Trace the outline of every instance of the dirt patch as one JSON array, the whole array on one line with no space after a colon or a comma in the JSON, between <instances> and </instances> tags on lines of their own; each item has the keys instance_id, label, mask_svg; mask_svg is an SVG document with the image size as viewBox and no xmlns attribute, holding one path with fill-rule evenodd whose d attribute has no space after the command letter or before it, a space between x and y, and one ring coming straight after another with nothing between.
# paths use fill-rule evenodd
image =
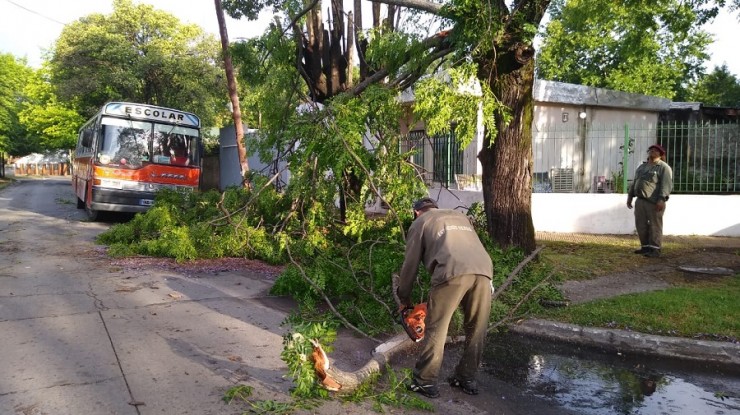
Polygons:
<instances>
[{"instance_id":1,"label":"dirt patch","mask_svg":"<svg viewBox=\"0 0 740 415\"><path fill-rule=\"evenodd\" d=\"M110 260L111 265L120 267L126 269L145 269L154 268L167 270L190 276L197 274L217 274L223 272L230 272L247 271L252 274L257 274L274 280L283 271L284 267L267 264L261 261L242 258L228 258L202 259L185 262L178 262L171 258L138 256L134 257L118 258Z\"/></svg>"},{"instance_id":2,"label":"dirt patch","mask_svg":"<svg viewBox=\"0 0 740 415\"><path fill-rule=\"evenodd\" d=\"M661 279L645 273L631 272L613 274L589 280L577 280L567 281L562 284L560 288L564 296L571 304L575 304L626 294L665 289L671 286L669 283Z\"/></svg>"}]
</instances>

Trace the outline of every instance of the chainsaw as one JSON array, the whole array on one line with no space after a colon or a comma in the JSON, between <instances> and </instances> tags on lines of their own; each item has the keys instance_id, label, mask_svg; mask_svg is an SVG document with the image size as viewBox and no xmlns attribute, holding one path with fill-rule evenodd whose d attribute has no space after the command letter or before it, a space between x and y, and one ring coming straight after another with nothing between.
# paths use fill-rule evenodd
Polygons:
<instances>
[{"instance_id":1,"label":"chainsaw","mask_svg":"<svg viewBox=\"0 0 740 415\"><path fill-rule=\"evenodd\" d=\"M396 314L396 318L412 341L417 342L421 341L424 337L425 333L425 320L427 313L427 303L420 303L413 307L409 306L401 306Z\"/></svg>"}]
</instances>

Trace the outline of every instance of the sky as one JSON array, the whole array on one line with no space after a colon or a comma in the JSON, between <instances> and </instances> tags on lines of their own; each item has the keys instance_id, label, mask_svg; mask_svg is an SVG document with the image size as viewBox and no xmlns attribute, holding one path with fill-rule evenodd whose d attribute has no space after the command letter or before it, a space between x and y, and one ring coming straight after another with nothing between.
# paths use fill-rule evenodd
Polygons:
<instances>
[{"instance_id":1,"label":"sky","mask_svg":"<svg viewBox=\"0 0 740 415\"><path fill-rule=\"evenodd\" d=\"M96 13L108 14L113 11L112 0L0 0L0 52L13 54L18 57L26 57L28 64L33 67L39 67L42 60L42 51L50 49L65 25L89 14ZM218 24L213 0L132 0L136 4L150 4L156 8L174 15L184 23L194 23L218 38ZM241 37L251 38L260 35L269 23L271 16L263 15L255 22L244 19L238 21L226 16L227 29L230 41Z\"/></svg>"},{"instance_id":2,"label":"sky","mask_svg":"<svg viewBox=\"0 0 740 415\"><path fill-rule=\"evenodd\" d=\"M29 65L33 67L40 67L43 51L49 49L65 25L91 13L109 14L112 10L112 0L0 0L0 52L26 58ZM725 11L706 29L714 35L715 41L708 50L711 59L707 64L708 71L719 65L726 64L731 73L740 78L740 55L737 44L740 34L740 23L737 19L737 11L731 14ZM218 27L213 0L134 0L134 4L147 3L159 9L173 14L183 22L196 24L218 37ZM226 17L228 35L231 40L258 36L267 25L272 16L264 14L255 23L244 19L239 21Z\"/></svg>"}]
</instances>

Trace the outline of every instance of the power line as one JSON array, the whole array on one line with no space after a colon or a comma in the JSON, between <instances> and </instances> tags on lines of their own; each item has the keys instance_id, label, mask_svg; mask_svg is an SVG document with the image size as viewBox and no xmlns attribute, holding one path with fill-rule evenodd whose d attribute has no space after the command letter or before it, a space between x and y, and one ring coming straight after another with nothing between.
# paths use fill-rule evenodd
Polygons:
<instances>
[{"instance_id":1,"label":"power line","mask_svg":"<svg viewBox=\"0 0 740 415\"><path fill-rule=\"evenodd\" d=\"M28 8L22 5L16 3L10 0L4 0L8 3L27 11L31 13L39 16L50 21L57 23L63 26L67 24L62 22L61 22L52 18L35 11Z\"/></svg>"}]
</instances>

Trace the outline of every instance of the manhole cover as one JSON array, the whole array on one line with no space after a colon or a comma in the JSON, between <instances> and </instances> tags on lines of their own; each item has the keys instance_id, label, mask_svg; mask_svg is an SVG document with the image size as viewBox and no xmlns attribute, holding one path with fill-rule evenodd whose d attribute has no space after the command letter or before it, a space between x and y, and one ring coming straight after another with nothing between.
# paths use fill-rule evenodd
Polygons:
<instances>
[{"instance_id":1,"label":"manhole cover","mask_svg":"<svg viewBox=\"0 0 740 415\"><path fill-rule=\"evenodd\" d=\"M679 266L678 268L683 271L693 273L705 274L716 275L732 275L735 273L732 269L720 267L713 267L691 266Z\"/></svg>"}]
</instances>

